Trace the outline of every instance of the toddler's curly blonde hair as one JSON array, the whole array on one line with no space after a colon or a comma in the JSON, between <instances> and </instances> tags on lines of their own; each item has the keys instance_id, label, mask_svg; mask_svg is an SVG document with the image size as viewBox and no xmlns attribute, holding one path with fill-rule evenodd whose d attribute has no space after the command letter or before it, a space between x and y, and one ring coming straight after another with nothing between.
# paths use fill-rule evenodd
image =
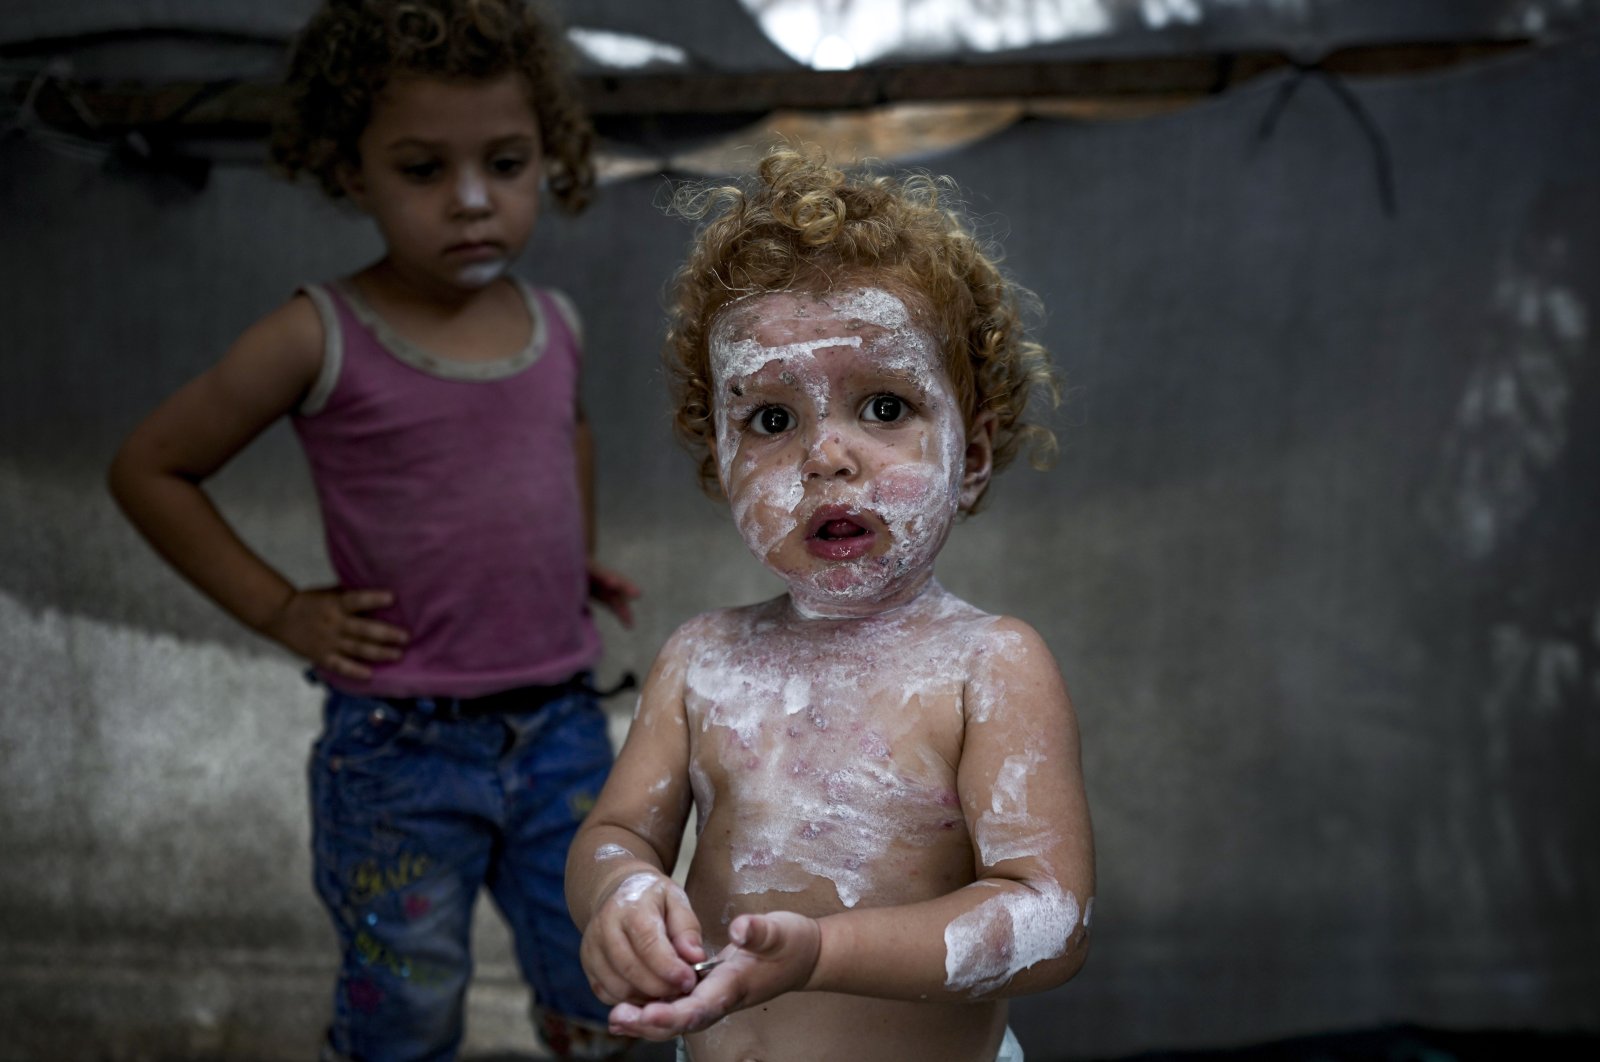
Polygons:
<instances>
[{"instance_id":1,"label":"toddler's curly blonde hair","mask_svg":"<svg viewBox=\"0 0 1600 1062\"><path fill-rule=\"evenodd\" d=\"M883 287L901 295L937 339L969 433L979 414L995 415L993 466L997 473L1026 448L1036 469L1047 467L1056 452L1055 434L1043 425L1024 420L1031 395L1042 395L1053 405L1059 402L1059 386L1045 349L1026 335L1023 310L1036 307L1034 295L1001 273L996 252L982 245L960 210L952 181L924 174L903 177L844 173L815 150L784 146L768 152L749 186L690 186L674 195L673 212L703 222L673 282L669 326L663 357L675 405L675 431L699 462L699 481L708 494L719 497L708 340L715 318L730 302L753 293L787 290L821 292L851 284Z\"/></svg>"},{"instance_id":2,"label":"toddler's curly blonde hair","mask_svg":"<svg viewBox=\"0 0 1600 1062\"><path fill-rule=\"evenodd\" d=\"M304 171L313 175L331 198L345 196L340 167L357 162L357 141L370 119L373 103L391 79L412 76L481 81L514 72L524 79L539 124L546 182L561 209L574 214L584 209L594 188L593 132L569 71L565 41L557 27L525 0L326 0L296 37L286 81L287 97L276 122L271 147L273 161L291 178Z\"/></svg>"}]
</instances>

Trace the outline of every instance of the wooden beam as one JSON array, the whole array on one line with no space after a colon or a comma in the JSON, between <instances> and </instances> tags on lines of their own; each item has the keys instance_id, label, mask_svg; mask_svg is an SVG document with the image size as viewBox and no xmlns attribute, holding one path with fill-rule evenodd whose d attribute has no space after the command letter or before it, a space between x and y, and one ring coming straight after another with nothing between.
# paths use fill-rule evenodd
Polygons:
<instances>
[{"instance_id":1,"label":"wooden beam","mask_svg":"<svg viewBox=\"0 0 1600 1062\"><path fill-rule=\"evenodd\" d=\"M1012 62L939 62L833 71L804 70L741 74L680 72L590 77L584 85L591 114L609 115L765 112L776 110L840 110L904 102L1013 99L1122 99L1130 97L1205 96L1221 87L1295 64L1279 52L1251 52L1228 55ZM1358 77L1408 74L1498 56L1528 47L1527 40L1450 44L1412 44L1367 46L1335 52L1319 65L1333 73Z\"/></svg>"},{"instance_id":2,"label":"wooden beam","mask_svg":"<svg viewBox=\"0 0 1600 1062\"><path fill-rule=\"evenodd\" d=\"M834 71L797 70L753 73L688 72L586 75L579 80L591 113L598 119L674 115L761 115L775 110L842 111L895 103L971 100L1067 101L1110 112L1139 112L1141 101L1168 107L1176 100L1201 98L1261 74L1295 65L1291 58L1275 51L1220 55L1011 62L935 62ZM39 120L57 129L88 137L118 136L134 129L168 126L172 135L184 137L260 137L268 130L281 90L273 83L109 83L67 80L14 84L11 95L15 107L33 93L32 107ZM1351 47L1334 53L1319 65L1325 70L1350 77L1399 76L1501 56L1530 46L1519 40L1433 44L1423 43Z\"/></svg>"}]
</instances>

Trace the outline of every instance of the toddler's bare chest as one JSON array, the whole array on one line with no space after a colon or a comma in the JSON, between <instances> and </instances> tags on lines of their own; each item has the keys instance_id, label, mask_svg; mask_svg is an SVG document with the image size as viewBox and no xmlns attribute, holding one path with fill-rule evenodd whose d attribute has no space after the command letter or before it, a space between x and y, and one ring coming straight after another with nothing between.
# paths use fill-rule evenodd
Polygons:
<instances>
[{"instance_id":1,"label":"toddler's bare chest","mask_svg":"<svg viewBox=\"0 0 1600 1062\"><path fill-rule=\"evenodd\" d=\"M691 674L686 701L693 757L710 803L737 806L740 819L763 822L763 832L801 841L848 833L859 841L885 830L890 838L928 843L964 830L955 777L961 745L963 677L952 668L920 667L908 675L900 668L873 668L871 660L808 660L805 667L750 658Z\"/></svg>"},{"instance_id":2,"label":"toddler's bare chest","mask_svg":"<svg viewBox=\"0 0 1600 1062\"><path fill-rule=\"evenodd\" d=\"M827 648L730 651L701 658L687 673L686 707L691 729L725 747L729 767L738 762L754 769L751 757L777 756L794 763L811 756L832 760L889 762L916 755L921 748L958 750L963 722L962 697L966 675L946 654L898 644L878 651L858 648L848 653L830 653Z\"/></svg>"}]
</instances>

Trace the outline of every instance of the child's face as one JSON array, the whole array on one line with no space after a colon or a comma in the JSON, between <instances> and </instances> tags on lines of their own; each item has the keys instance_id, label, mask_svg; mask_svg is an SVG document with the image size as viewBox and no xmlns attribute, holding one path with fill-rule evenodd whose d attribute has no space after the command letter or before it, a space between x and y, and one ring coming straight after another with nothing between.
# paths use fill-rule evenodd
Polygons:
<instances>
[{"instance_id":1,"label":"child's face","mask_svg":"<svg viewBox=\"0 0 1600 1062\"><path fill-rule=\"evenodd\" d=\"M712 328L710 345L719 476L741 535L757 557L784 580L801 611L824 616L866 616L914 598L932 576L933 564L958 510L976 499L989 475L989 422L981 421L970 442L935 338L914 320L903 300L886 290L856 286L821 295L783 290L740 300L722 313Z\"/></svg>"},{"instance_id":2,"label":"child's face","mask_svg":"<svg viewBox=\"0 0 1600 1062\"><path fill-rule=\"evenodd\" d=\"M358 140L359 164L346 169L346 186L353 200L375 220L388 248L389 261L412 280L428 288L450 292L477 291L497 279L526 244L536 220L541 169L539 126L521 76L510 74L486 81L460 81L413 77L392 81L374 103L371 119Z\"/></svg>"}]
</instances>

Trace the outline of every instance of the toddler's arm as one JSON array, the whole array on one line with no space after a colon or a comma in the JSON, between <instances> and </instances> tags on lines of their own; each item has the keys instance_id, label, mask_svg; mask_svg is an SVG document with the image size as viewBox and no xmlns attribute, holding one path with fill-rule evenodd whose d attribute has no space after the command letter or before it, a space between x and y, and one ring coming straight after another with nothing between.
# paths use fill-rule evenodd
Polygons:
<instances>
[{"instance_id":1,"label":"toddler's arm","mask_svg":"<svg viewBox=\"0 0 1600 1062\"><path fill-rule=\"evenodd\" d=\"M567 900L575 922L583 932L581 959L598 997L609 1004L675 998L689 992L697 981L690 964L705 959L700 925L682 888L670 878L693 797L688 779L689 739L683 704L684 660L688 639L681 629L664 647L645 682L636 715L607 782L569 850L566 877Z\"/></svg>"},{"instance_id":2,"label":"toddler's arm","mask_svg":"<svg viewBox=\"0 0 1600 1062\"><path fill-rule=\"evenodd\" d=\"M366 589L299 591L248 547L228 525L200 485L273 422L293 409L313 383L321 366L323 325L308 299L299 296L248 329L216 365L179 389L137 426L116 455L109 472L110 489L129 520L177 571L240 621L305 658L340 674L364 679L369 673L366 662L396 658L406 635L397 628L365 618L360 613L390 603L388 592Z\"/></svg>"},{"instance_id":3,"label":"toddler's arm","mask_svg":"<svg viewBox=\"0 0 1600 1062\"><path fill-rule=\"evenodd\" d=\"M851 910L815 919L788 912L740 916L728 928L734 947L689 996L677 1000L615 1007L611 1019L613 1031L657 1040L706 1027L728 1013L794 990L816 990L895 999L949 1001L1024 994L1055 987L1075 974L1086 958L1086 908L1093 890L1092 837L1081 775L1076 721L1054 658L1037 634L1019 621L1004 619L965 692L966 728L956 784L974 846L975 882L943 897L903 906Z\"/></svg>"}]
</instances>

